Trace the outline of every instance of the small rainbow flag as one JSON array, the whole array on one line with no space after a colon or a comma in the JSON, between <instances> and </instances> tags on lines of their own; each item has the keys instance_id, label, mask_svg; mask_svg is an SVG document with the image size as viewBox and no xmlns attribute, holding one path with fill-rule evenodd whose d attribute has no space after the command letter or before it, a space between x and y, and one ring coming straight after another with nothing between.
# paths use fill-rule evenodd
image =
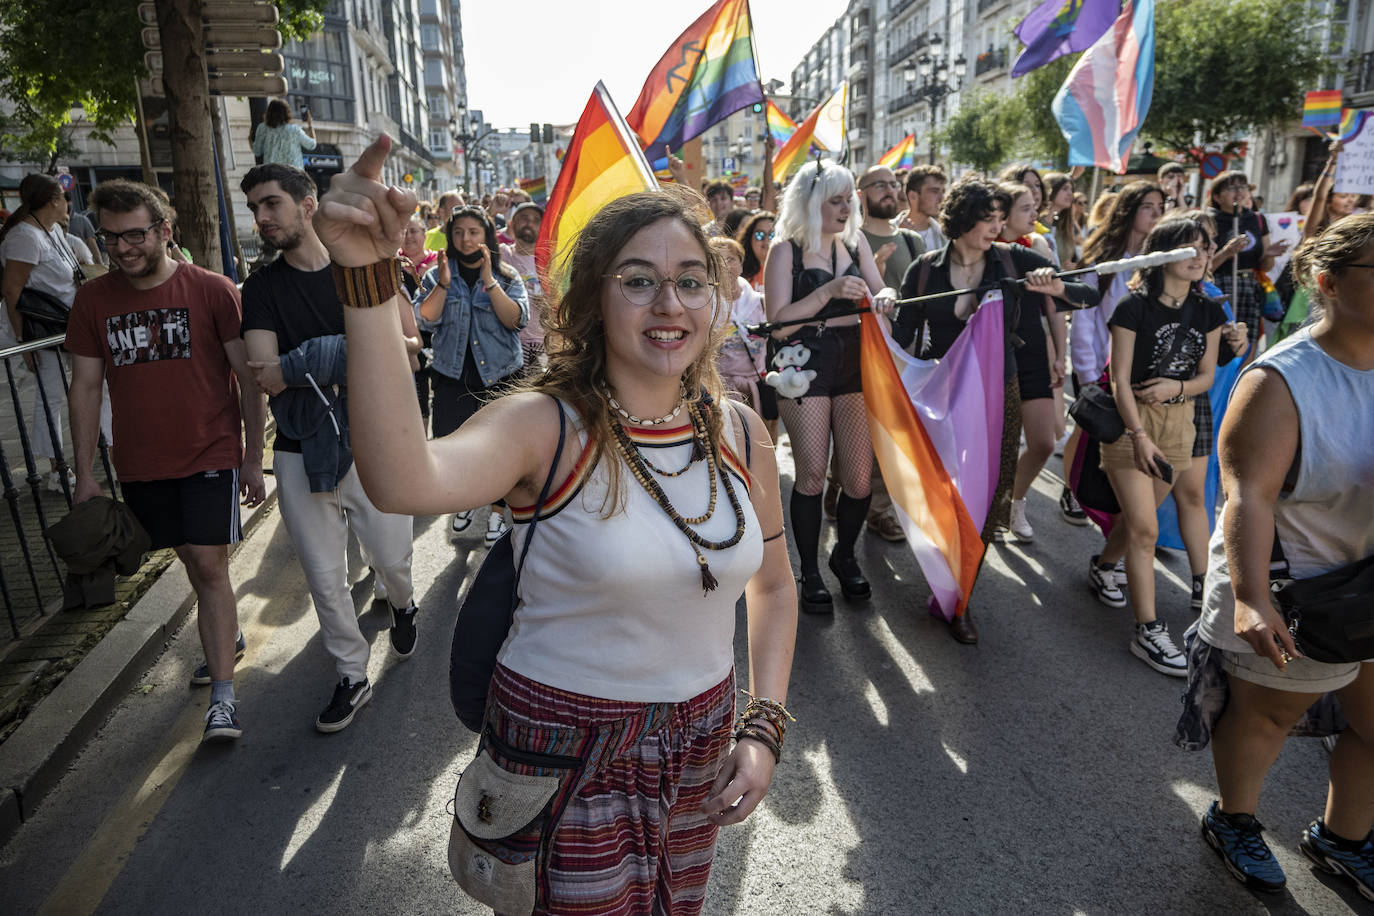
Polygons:
<instances>
[{"instance_id":1,"label":"small rainbow flag","mask_svg":"<svg viewBox=\"0 0 1374 916\"><path fill-rule=\"evenodd\" d=\"M1371 110L1359 109L1342 109L1341 118L1334 133L1330 134L1331 138L1338 140L1343 143L1347 143L1354 139L1360 133L1371 114Z\"/></svg>"},{"instance_id":2,"label":"small rainbow flag","mask_svg":"<svg viewBox=\"0 0 1374 916\"><path fill-rule=\"evenodd\" d=\"M545 176L539 176L534 178L517 180L521 189L528 193L533 201L542 206L547 202L547 184Z\"/></svg>"},{"instance_id":3,"label":"small rainbow flag","mask_svg":"<svg viewBox=\"0 0 1374 916\"><path fill-rule=\"evenodd\" d=\"M915 165L915 133L906 136L880 157L876 164L894 170L903 168L910 169Z\"/></svg>"},{"instance_id":4,"label":"small rainbow flag","mask_svg":"<svg viewBox=\"0 0 1374 916\"><path fill-rule=\"evenodd\" d=\"M656 159L662 156L665 145L675 150L735 112L764 99L755 57L748 0L718 0L678 37L655 66L625 120L640 139L641 145Z\"/></svg>"},{"instance_id":5,"label":"small rainbow flag","mask_svg":"<svg viewBox=\"0 0 1374 916\"><path fill-rule=\"evenodd\" d=\"M1338 125L1342 119L1342 94L1340 90L1306 92L1304 104L1302 127L1317 128Z\"/></svg>"},{"instance_id":6,"label":"small rainbow flag","mask_svg":"<svg viewBox=\"0 0 1374 916\"><path fill-rule=\"evenodd\" d=\"M657 189L658 185L635 136L617 110L603 84L599 81L576 126L559 174L549 199L536 247L536 266L540 276L546 276L550 267L564 258L581 229L604 205L617 198L634 192Z\"/></svg>"},{"instance_id":7,"label":"small rainbow flag","mask_svg":"<svg viewBox=\"0 0 1374 916\"><path fill-rule=\"evenodd\" d=\"M766 104L766 119L768 131L776 146L782 146L797 131L797 124L773 101L769 99Z\"/></svg>"},{"instance_id":8,"label":"small rainbow flag","mask_svg":"<svg viewBox=\"0 0 1374 916\"><path fill-rule=\"evenodd\" d=\"M797 129L795 133L775 152L772 165L775 183L782 184L791 172L803 165L810 155L813 146L822 150L837 152L843 148L845 129L845 117L847 94L847 80L831 96L816 107Z\"/></svg>"}]
</instances>

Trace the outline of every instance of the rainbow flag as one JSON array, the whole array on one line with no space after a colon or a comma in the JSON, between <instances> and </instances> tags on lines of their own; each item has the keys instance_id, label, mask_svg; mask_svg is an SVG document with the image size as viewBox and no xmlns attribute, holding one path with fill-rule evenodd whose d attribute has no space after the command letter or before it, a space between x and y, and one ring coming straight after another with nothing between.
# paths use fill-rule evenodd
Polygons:
<instances>
[{"instance_id":1,"label":"rainbow flag","mask_svg":"<svg viewBox=\"0 0 1374 916\"><path fill-rule=\"evenodd\" d=\"M775 183L782 184L790 173L801 166L810 157L812 146L827 151L838 151L843 149L847 92L847 80L829 98L816 107L782 146L775 151L772 164Z\"/></svg>"},{"instance_id":2,"label":"rainbow flag","mask_svg":"<svg viewBox=\"0 0 1374 916\"><path fill-rule=\"evenodd\" d=\"M776 145L781 146L797 131L797 125L776 103L769 99L766 104L766 120L768 132Z\"/></svg>"},{"instance_id":3,"label":"rainbow flag","mask_svg":"<svg viewBox=\"0 0 1374 916\"><path fill-rule=\"evenodd\" d=\"M1115 23L1076 63L1054 99L1051 107L1069 146L1069 166L1100 166L1122 175L1125 171L1132 145L1146 117L1152 97L1154 70L1154 0L1126 0Z\"/></svg>"},{"instance_id":4,"label":"rainbow flag","mask_svg":"<svg viewBox=\"0 0 1374 916\"><path fill-rule=\"evenodd\" d=\"M541 276L547 276L550 266L560 263L570 250L578 232L606 203L630 193L657 189L658 185L633 133L615 107L603 84L598 82L575 128L558 177L549 198L536 247L536 266Z\"/></svg>"},{"instance_id":5,"label":"rainbow flag","mask_svg":"<svg viewBox=\"0 0 1374 916\"><path fill-rule=\"evenodd\" d=\"M1118 12L1118 0L1045 0L1012 30L1025 47L1015 60L1011 74L1013 78L1019 77L1064 55L1087 49L1109 29Z\"/></svg>"},{"instance_id":6,"label":"rainbow flag","mask_svg":"<svg viewBox=\"0 0 1374 916\"><path fill-rule=\"evenodd\" d=\"M543 207L547 200L547 184L545 175L534 178L517 180L521 189L528 193L533 201Z\"/></svg>"},{"instance_id":7,"label":"rainbow flag","mask_svg":"<svg viewBox=\"0 0 1374 916\"><path fill-rule=\"evenodd\" d=\"M964 613L985 551L980 535L990 509L998 480L1003 417L1005 336L1001 293L989 293L945 357L935 362L913 358L894 342L881 323L866 315L861 322L861 365L863 392L873 446L898 519L932 592L930 612L948 621Z\"/></svg>"},{"instance_id":8,"label":"rainbow flag","mask_svg":"<svg viewBox=\"0 0 1374 916\"><path fill-rule=\"evenodd\" d=\"M902 168L911 169L915 164L915 133L908 135L880 157L876 164L894 170Z\"/></svg>"},{"instance_id":9,"label":"rainbow flag","mask_svg":"<svg viewBox=\"0 0 1374 916\"><path fill-rule=\"evenodd\" d=\"M1302 126L1308 128L1318 128L1338 125L1342 119L1342 93L1339 89L1328 91L1311 91L1306 93L1304 102Z\"/></svg>"},{"instance_id":10,"label":"rainbow flag","mask_svg":"<svg viewBox=\"0 0 1374 916\"><path fill-rule=\"evenodd\" d=\"M1329 134L1330 138L1346 144L1358 136L1372 112L1364 109L1342 109L1341 117L1335 132Z\"/></svg>"},{"instance_id":11,"label":"rainbow flag","mask_svg":"<svg viewBox=\"0 0 1374 916\"><path fill-rule=\"evenodd\" d=\"M626 120L646 150L656 159L660 158L666 145L674 150L735 112L764 99L754 52L748 0L719 0L678 37L652 71Z\"/></svg>"}]
</instances>

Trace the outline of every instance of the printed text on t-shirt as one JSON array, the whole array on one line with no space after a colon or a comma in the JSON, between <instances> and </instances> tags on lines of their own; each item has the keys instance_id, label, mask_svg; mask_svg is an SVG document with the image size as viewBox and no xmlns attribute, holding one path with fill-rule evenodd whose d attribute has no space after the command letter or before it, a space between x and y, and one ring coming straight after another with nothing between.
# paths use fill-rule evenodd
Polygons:
<instances>
[{"instance_id":1,"label":"printed text on t-shirt","mask_svg":"<svg viewBox=\"0 0 1374 916\"><path fill-rule=\"evenodd\" d=\"M107 317L106 322L107 339L113 366L118 367L169 359L189 359L191 355L191 340L188 308L164 308L143 310Z\"/></svg>"}]
</instances>

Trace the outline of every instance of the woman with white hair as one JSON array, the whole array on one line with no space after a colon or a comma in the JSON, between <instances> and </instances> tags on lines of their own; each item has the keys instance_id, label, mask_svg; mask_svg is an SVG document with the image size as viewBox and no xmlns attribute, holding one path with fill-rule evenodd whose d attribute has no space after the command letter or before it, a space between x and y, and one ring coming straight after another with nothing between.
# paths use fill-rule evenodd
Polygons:
<instances>
[{"instance_id":1,"label":"woman with white hair","mask_svg":"<svg viewBox=\"0 0 1374 916\"><path fill-rule=\"evenodd\" d=\"M847 599L868 599L872 591L854 556L854 546L868 514L873 459L860 376L859 316L829 317L873 297L875 310L887 312L895 298L894 290L884 287L870 248L860 231L861 213L852 173L828 159L806 164L786 189L765 269L765 301L769 320L790 322L774 334L775 349L797 359L806 356L802 369L816 372L805 392L796 397L779 397L778 409L790 437L795 464L794 487L790 502L791 529L800 559L802 608L811 613L829 613L834 606L819 569L818 555L823 489L832 442L843 495L838 502L836 543L828 561Z\"/></svg>"}]
</instances>

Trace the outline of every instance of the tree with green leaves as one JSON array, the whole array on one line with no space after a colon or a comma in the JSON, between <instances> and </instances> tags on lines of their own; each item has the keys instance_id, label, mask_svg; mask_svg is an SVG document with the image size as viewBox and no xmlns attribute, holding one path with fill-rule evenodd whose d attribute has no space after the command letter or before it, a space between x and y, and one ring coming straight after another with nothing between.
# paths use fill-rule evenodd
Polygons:
<instances>
[{"instance_id":1,"label":"tree with green leaves","mask_svg":"<svg viewBox=\"0 0 1374 916\"><path fill-rule=\"evenodd\" d=\"M112 144L114 131L134 119L136 80L146 75L137 0L111 0L81 5L78 31L69 29L74 11L69 0L0 0L0 36L0 103L7 109L0 121L0 149L17 160L55 165L65 128L68 134L74 111L91 128L94 140ZM322 13L330 0L279 0L280 30L286 40L307 38L322 27Z\"/></svg>"},{"instance_id":2,"label":"tree with green leaves","mask_svg":"<svg viewBox=\"0 0 1374 916\"><path fill-rule=\"evenodd\" d=\"M943 128L936 134L937 142L948 148L950 158L954 161L969 164L982 172L990 172L1015 152L1013 141L1017 134L1017 124L1023 119L1017 102L1012 97L975 93L963 99L958 111L948 118Z\"/></svg>"}]
</instances>

